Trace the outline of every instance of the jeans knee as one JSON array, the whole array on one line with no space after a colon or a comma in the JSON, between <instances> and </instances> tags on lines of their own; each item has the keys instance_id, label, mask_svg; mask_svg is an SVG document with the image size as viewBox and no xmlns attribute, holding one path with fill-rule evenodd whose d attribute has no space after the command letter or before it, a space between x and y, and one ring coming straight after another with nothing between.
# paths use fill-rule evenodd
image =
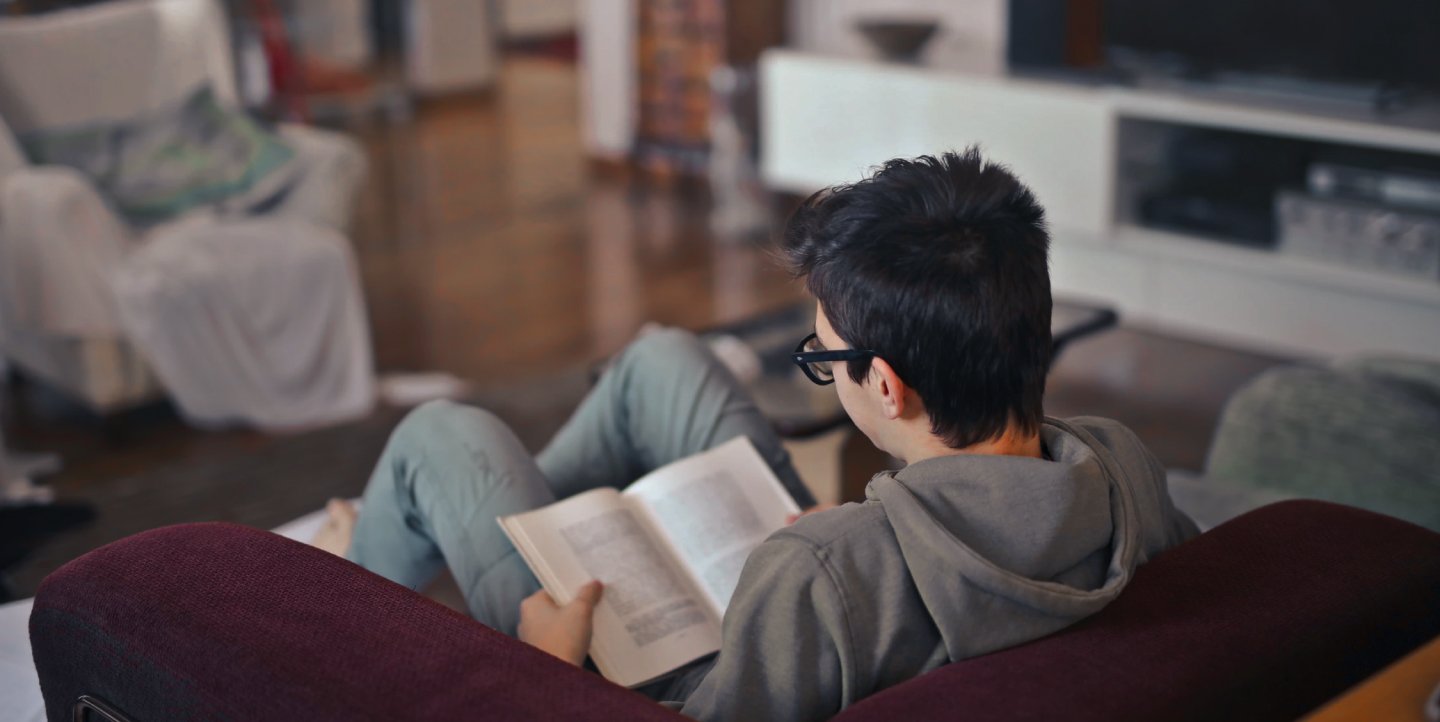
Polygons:
<instances>
[{"instance_id":1,"label":"jeans knee","mask_svg":"<svg viewBox=\"0 0 1440 722\"><path fill-rule=\"evenodd\" d=\"M508 427L492 413L484 409L447 400L435 400L424 403L409 412L392 433L391 444L405 448L421 448L432 449L437 446L458 443L462 444L471 443L496 434L508 433Z\"/></svg>"},{"instance_id":2,"label":"jeans knee","mask_svg":"<svg viewBox=\"0 0 1440 722\"><path fill-rule=\"evenodd\" d=\"M698 365L702 366L711 362L713 358L706 344L690 331L674 328L665 328L647 333L632 342L622 356L621 363L632 370L638 370L642 375L680 369L694 368Z\"/></svg>"},{"instance_id":3,"label":"jeans knee","mask_svg":"<svg viewBox=\"0 0 1440 722\"><path fill-rule=\"evenodd\" d=\"M438 429L454 424L456 419L462 416L467 408L457 403L447 400L432 400L415 407L404 417L396 429L398 435L428 435Z\"/></svg>"}]
</instances>

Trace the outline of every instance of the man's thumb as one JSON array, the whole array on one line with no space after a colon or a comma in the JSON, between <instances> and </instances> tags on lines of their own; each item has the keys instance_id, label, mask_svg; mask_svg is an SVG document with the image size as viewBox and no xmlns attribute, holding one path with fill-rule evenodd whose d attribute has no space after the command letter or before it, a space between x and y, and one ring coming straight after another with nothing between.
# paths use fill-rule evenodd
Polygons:
<instances>
[{"instance_id":1,"label":"man's thumb","mask_svg":"<svg viewBox=\"0 0 1440 722\"><path fill-rule=\"evenodd\" d=\"M593 607L600 600L603 590L602 584L597 580L588 583L580 588L575 599L576 602L581 602L588 606Z\"/></svg>"}]
</instances>

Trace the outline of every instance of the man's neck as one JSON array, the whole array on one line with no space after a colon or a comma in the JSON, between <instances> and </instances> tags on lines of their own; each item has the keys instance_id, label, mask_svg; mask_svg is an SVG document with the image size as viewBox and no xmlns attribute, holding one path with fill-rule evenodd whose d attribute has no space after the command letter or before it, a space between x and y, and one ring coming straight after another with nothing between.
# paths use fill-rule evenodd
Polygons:
<instances>
[{"instance_id":1,"label":"man's neck","mask_svg":"<svg viewBox=\"0 0 1440 722\"><path fill-rule=\"evenodd\" d=\"M998 437L990 439L959 449L948 446L938 437L928 432L924 434L913 437L907 448L900 449L899 457L908 464L931 458L964 454L1019 456L1035 458L1044 458L1039 433L1024 433L1012 424Z\"/></svg>"}]
</instances>

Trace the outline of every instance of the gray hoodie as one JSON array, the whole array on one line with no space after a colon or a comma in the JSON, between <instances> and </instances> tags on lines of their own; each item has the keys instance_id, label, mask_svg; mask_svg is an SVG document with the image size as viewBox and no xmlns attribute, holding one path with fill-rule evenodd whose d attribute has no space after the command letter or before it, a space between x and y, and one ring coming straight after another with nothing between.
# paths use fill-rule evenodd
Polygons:
<instances>
[{"instance_id":1,"label":"gray hoodie","mask_svg":"<svg viewBox=\"0 0 1440 722\"><path fill-rule=\"evenodd\" d=\"M951 662L1003 649L1053 633L1100 610L1125 588L1138 564L1198 533L1194 523L1174 508L1166 490L1164 469L1129 430L1112 420L1081 418L1068 421L1046 419L1041 431L1046 459L985 455L960 455L930 459L875 476L866 489L866 501L808 516L769 537L749 558L724 619L722 651L650 691L665 699L684 700L682 712L699 720L823 720L866 696Z\"/></svg>"}]
</instances>

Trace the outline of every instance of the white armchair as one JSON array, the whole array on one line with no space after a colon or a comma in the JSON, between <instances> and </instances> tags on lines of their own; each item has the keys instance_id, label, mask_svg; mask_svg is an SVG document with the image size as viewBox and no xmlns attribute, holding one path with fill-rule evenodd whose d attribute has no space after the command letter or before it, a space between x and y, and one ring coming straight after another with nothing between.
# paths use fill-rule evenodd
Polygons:
<instances>
[{"instance_id":1,"label":"white armchair","mask_svg":"<svg viewBox=\"0 0 1440 722\"><path fill-rule=\"evenodd\" d=\"M185 414L202 423L238 421L267 426L295 426L330 421L365 411L374 399L368 332L351 250L343 235L366 164L360 147L344 135L302 126L281 126L277 132L294 156L288 189L256 215L201 209L146 228L125 221L86 173L69 167L29 165L16 139L30 133L130 121L176 106L197 89L208 87L219 107L238 108L228 30L223 10L215 0L128 0L37 16L0 19L0 216L0 328L10 362L104 413L170 393ZM329 309L322 325L334 329L311 340L309 349L294 331L282 332L287 348L268 348L259 313L255 293L237 289L241 280L264 289L270 298L301 298L300 303ZM209 283L207 294L197 299L194 289L169 303L207 304L209 319L194 318L195 328L186 327L185 314L158 301L154 269L162 267L191 285ZM238 263L223 239L258 238L250 258ZM275 291L279 277L312 284L302 296ZM220 399L205 389L242 380L233 390L251 399ZM219 369L200 369L186 359L187 352L209 363L222 356ZM181 338L191 349L178 349L167 337ZM298 263L310 274L285 273ZM217 265L235 263L233 272Z\"/></svg>"},{"instance_id":2,"label":"white armchair","mask_svg":"<svg viewBox=\"0 0 1440 722\"><path fill-rule=\"evenodd\" d=\"M111 412L151 400L163 393L158 381L135 349L128 343L115 311L116 305L108 274L123 260L134 243L130 229L114 214L84 175L66 166L22 166L0 169L0 334L5 335L5 353L12 364L65 392L99 413ZM0 133L8 136L3 124Z\"/></svg>"}]
</instances>

